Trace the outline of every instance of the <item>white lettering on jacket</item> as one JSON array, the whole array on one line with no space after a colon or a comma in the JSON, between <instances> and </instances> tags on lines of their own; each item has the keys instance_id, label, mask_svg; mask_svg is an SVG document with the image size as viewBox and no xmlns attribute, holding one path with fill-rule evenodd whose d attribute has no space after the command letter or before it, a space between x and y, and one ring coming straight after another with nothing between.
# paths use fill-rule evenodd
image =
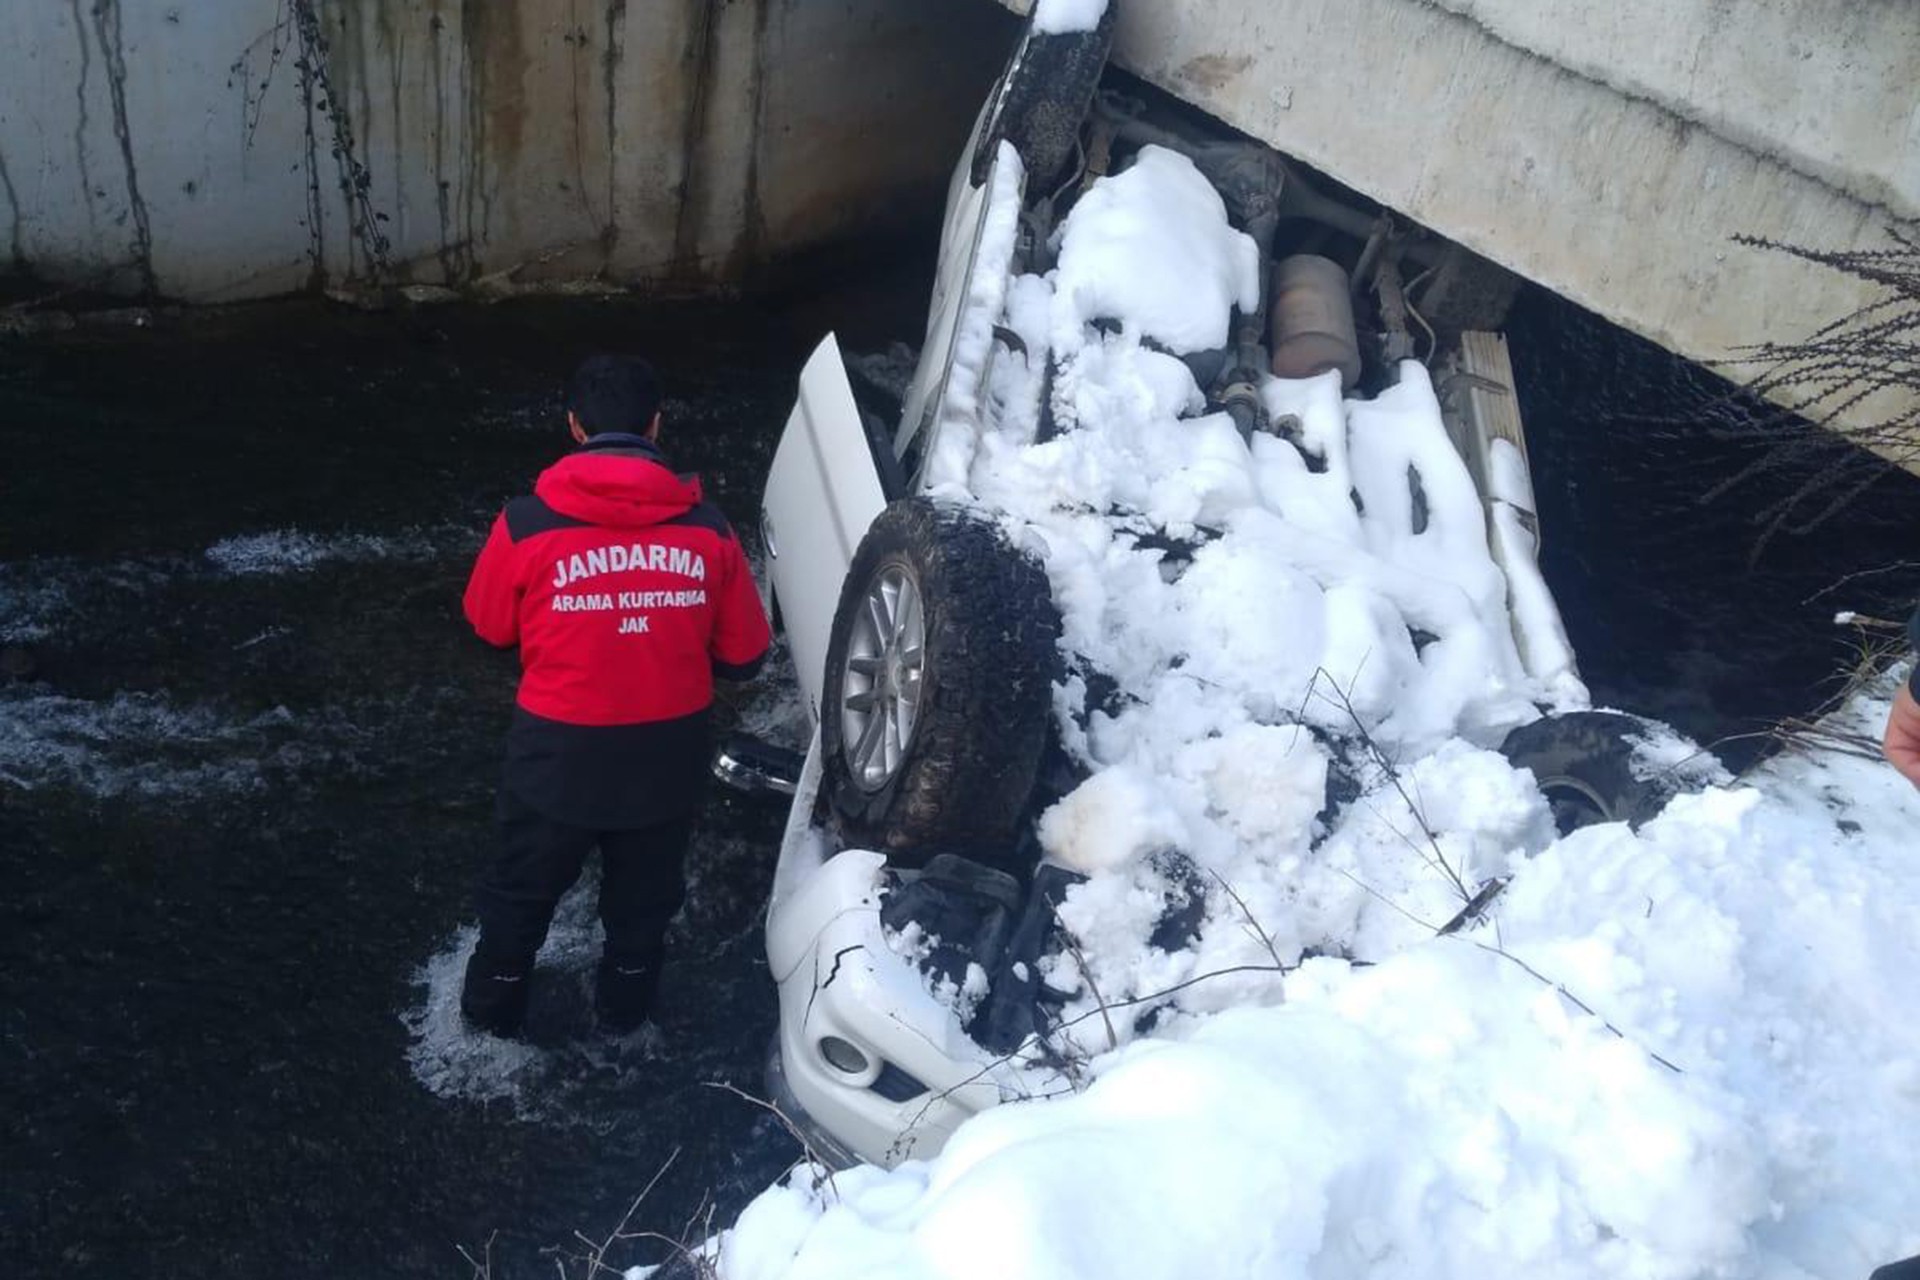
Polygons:
<instances>
[{"instance_id":1,"label":"white lettering on jacket","mask_svg":"<svg viewBox=\"0 0 1920 1280\"><path fill-rule=\"evenodd\" d=\"M640 570L672 574L703 583L708 576L704 557L688 549L655 544L609 545L555 561L554 590L562 590L580 581L610 573Z\"/></svg>"},{"instance_id":2,"label":"white lettering on jacket","mask_svg":"<svg viewBox=\"0 0 1920 1280\"><path fill-rule=\"evenodd\" d=\"M550 607L555 613L571 613L695 608L705 606L709 599L703 588L674 591L628 591L615 593L595 592L557 594L552 597Z\"/></svg>"}]
</instances>

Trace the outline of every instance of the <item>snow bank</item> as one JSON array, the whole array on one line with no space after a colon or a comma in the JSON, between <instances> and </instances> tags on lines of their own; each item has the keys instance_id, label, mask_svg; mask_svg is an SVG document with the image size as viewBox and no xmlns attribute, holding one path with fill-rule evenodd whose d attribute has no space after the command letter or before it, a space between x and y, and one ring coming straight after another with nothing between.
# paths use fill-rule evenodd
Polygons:
<instances>
[{"instance_id":1,"label":"snow bank","mask_svg":"<svg viewBox=\"0 0 1920 1280\"><path fill-rule=\"evenodd\" d=\"M1006 1105L965 1125L938 1159L893 1171L854 1170L816 1192L804 1174L760 1196L719 1245L728 1278L994 1275L1127 1280L1207 1274L1318 1277L1432 1276L1863 1278L1872 1267L1920 1248L1920 992L1906 976L1920 970L1920 796L1880 765L1852 758L1795 756L1764 767L1748 786L1684 797L1637 835L1620 825L1579 831L1522 864L1487 925L1456 938L1426 937L1373 966L1311 959L1288 979L1286 1005L1186 1017L1098 1062L1092 1085L1070 1100ZM1843 714L1857 728L1876 723L1887 703L1863 697Z\"/></svg>"},{"instance_id":2,"label":"snow bank","mask_svg":"<svg viewBox=\"0 0 1920 1280\"><path fill-rule=\"evenodd\" d=\"M1067 1099L1008 1103L965 1124L934 1161L818 1179L810 1170L759 1197L714 1248L728 1280L770 1277L1378 1277L1833 1277L1851 1280L1920 1246L1920 861L1920 793L1866 759L1792 756L1738 787L1685 740L1649 734L1635 765L1697 789L1637 833L1615 824L1560 838L1532 778L1490 749L1542 708L1582 708L1586 691L1551 645L1522 661L1508 601L1533 623L1553 621L1542 583L1509 584L1489 556L1486 514L1417 363L1373 400L1342 400L1337 374L1262 388L1280 432L1244 440L1172 353L1217 344L1253 282L1218 200L1183 159L1148 149L1131 169L1095 184L1063 225L1057 271L1008 282L1004 319L1027 349L992 361L964 491L1044 560L1061 618L1068 677L1055 694L1061 738L1088 778L1040 819L1042 847L1088 876L1059 908L1077 949L1045 962L1044 980L1068 998L1052 1049L1081 1059L1090 1084ZM1842 713L1856 730L1884 719L1890 685ZM1479 889L1506 881L1483 914L1443 934ZM1165 936L1169 909L1196 907L1190 936Z\"/></svg>"},{"instance_id":3,"label":"snow bank","mask_svg":"<svg viewBox=\"0 0 1920 1280\"><path fill-rule=\"evenodd\" d=\"M1033 10L1033 26L1036 31L1047 34L1060 34L1095 30L1104 15L1108 0L1036 0Z\"/></svg>"},{"instance_id":4,"label":"snow bank","mask_svg":"<svg viewBox=\"0 0 1920 1280\"><path fill-rule=\"evenodd\" d=\"M1490 557L1484 505L1447 435L1431 381L1417 362L1401 366L1398 384L1370 400L1342 400L1338 375L1264 386L1268 411L1298 428L1245 441L1225 414L1209 414L1189 367L1167 349L1224 343L1231 311L1258 298L1252 243L1231 227L1219 198L1185 157L1149 146L1127 170L1094 184L1062 224L1058 270L1008 284L1004 317L1028 354L1003 353L990 367L982 424L963 491L1043 558L1062 620L1069 676L1056 695L1061 737L1091 778L1040 822L1041 846L1056 860L1092 875L1064 904L1081 953L1044 976L1080 1000L1137 998L1211 969L1265 964L1313 950L1377 959L1403 943L1414 919L1437 927L1461 909L1463 890L1548 842L1552 826L1535 790L1486 750L1545 705L1584 706L1586 692L1564 667L1544 681L1528 675L1513 638L1506 580ZM1251 977L1182 992L1180 1005L1193 1010L1277 998L1278 981ZM1205 899L1198 939L1171 953L1152 941L1168 905L1197 893ZM1405 761L1422 813L1386 784L1385 761ZM1329 777L1366 796L1344 813L1328 806Z\"/></svg>"},{"instance_id":5,"label":"snow bank","mask_svg":"<svg viewBox=\"0 0 1920 1280\"><path fill-rule=\"evenodd\" d=\"M1227 342L1232 308L1253 312L1259 303L1258 252L1252 239L1228 226L1222 199L1185 155L1151 145L1122 173L1099 182L1076 204L1065 222L1055 282L1057 343L1062 352L1077 349L1083 323L1098 319L1114 319L1136 335L1156 340L1178 354L1221 347Z\"/></svg>"}]
</instances>

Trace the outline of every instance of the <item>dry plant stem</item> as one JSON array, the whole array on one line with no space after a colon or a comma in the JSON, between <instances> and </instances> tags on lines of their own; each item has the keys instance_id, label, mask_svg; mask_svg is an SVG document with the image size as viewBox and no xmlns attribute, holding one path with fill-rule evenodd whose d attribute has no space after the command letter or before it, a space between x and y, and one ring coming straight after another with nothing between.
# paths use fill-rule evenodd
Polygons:
<instances>
[{"instance_id":1,"label":"dry plant stem","mask_svg":"<svg viewBox=\"0 0 1920 1280\"><path fill-rule=\"evenodd\" d=\"M1757 735L1770 739L1774 749L1768 755L1790 750L1831 753L1876 762L1883 759L1880 738L1869 734L1830 727L1822 721L1886 674L1889 668L1903 659L1905 647L1905 624L1857 616L1853 621L1857 645L1852 663L1839 671L1835 691L1807 716L1787 718Z\"/></svg>"},{"instance_id":2,"label":"dry plant stem","mask_svg":"<svg viewBox=\"0 0 1920 1280\"><path fill-rule=\"evenodd\" d=\"M1351 723L1355 733L1369 755L1382 770L1409 810L1425 838L1431 851L1430 864L1450 881L1464 903L1472 901L1473 895L1463 878L1446 859L1435 833L1426 821L1422 810L1409 793L1394 762L1389 758L1359 718L1348 693L1322 668L1316 672L1315 680L1325 674L1335 697ZM1424 859L1428 857L1427 851L1414 846ZM1395 829L1411 846L1413 841Z\"/></svg>"},{"instance_id":3,"label":"dry plant stem","mask_svg":"<svg viewBox=\"0 0 1920 1280\"><path fill-rule=\"evenodd\" d=\"M1283 975L1292 971L1290 967L1277 965L1239 965L1203 973L1156 991L1115 1001L1101 1008L1122 1009L1156 1002L1216 978L1249 973L1277 973ZM991 1073L1017 1060L1022 1050L1017 1050L995 1057L955 1084L930 1094L903 1131L903 1137L915 1129L935 1104L946 1099L959 1090L982 1079ZM1066 1020L1052 1029L1051 1036L1069 1030L1102 1013L1100 1008ZM1075 1090L1062 1090L1051 1093L1028 1095L1028 1099L1052 1097Z\"/></svg>"},{"instance_id":4,"label":"dry plant stem","mask_svg":"<svg viewBox=\"0 0 1920 1280\"><path fill-rule=\"evenodd\" d=\"M1920 466L1920 410L1912 407L1920 386L1920 238L1895 224L1887 228L1893 247L1880 250L1822 251L1749 236L1734 236L1736 243L1789 254L1882 288L1878 299L1825 325L1801 342L1754 344L1721 368L1759 370L1742 388L1746 394L1793 403L1797 408L1768 410L1746 430L1768 447L1756 461L1708 491L1701 501L1709 501L1746 482L1790 467L1811 470L1812 476L1754 518L1760 529L1751 555L1756 560L1771 539L1783 531L1808 532L1847 508L1866 488L1898 468ZM1896 392L1886 413L1861 425L1843 425L1845 418L1881 392ZM1828 431L1807 432L1802 419Z\"/></svg>"},{"instance_id":5,"label":"dry plant stem","mask_svg":"<svg viewBox=\"0 0 1920 1280\"><path fill-rule=\"evenodd\" d=\"M477 1261L464 1245L458 1247L458 1252L473 1270L470 1280L491 1280L491 1252L498 1234L497 1229L490 1233L483 1247L482 1258Z\"/></svg>"},{"instance_id":6,"label":"dry plant stem","mask_svg":"<svg viewBox=\"0 0 1920 1280\"><path fill-rule=\"evenodd\" d=\"M1116 1030L1109 1014L1107 1002L1097 986L1082 948L1076 936L1066 928L1064 921L1060 921L1068 947L1079 969L1081 977L1095 1001L1105 1027L1109 1049L1117 1048L1118 1043ZM1059 920L1056 907L1055 918Z\"/></svg>"},{"instance_id":7,"label":"dry plant stem","mask_svg":"<svg viewBox=\"0 0 1920 1280\"><path fill-rule=\"evenodd\" d=\"M1209 869L1210 873L1232 900L1243 916L1246 926L1262 945L1277 967L1284 967L1284 963L1270 934L1258 921L1242 897L1225 878L1216 871Z\"/></svg>"},{"instance_id":8,"label":"dry plant stem","mask_svg":"<svg viewBox=\"0 0 1920 1280\"><path fill-rule=\"evenodd\" d=\"M1522 959L1500 946L1475 939L1466 939L1485 952L1505 958L1570 1002L1583 1012L1600 1023L1605 1029L1621 1040L1634 1043L1653 1060L1676 1074L1683 1074L1681 1068L1659 1054L1632 1041L1616 1026L1595 1012L1592 1007L1569 991L1564 985L1549 978Z\"/></svg>"},{"instance_id":9,"label":"dry plant stem","mask_svg":"<svg viewBox=\"0 0 1920 1280\"><path fill-rule=\"evenodd\" d=\"M1339 874L1381 904L1393 910L1418 927L1426 931L1438 933L1439 928L1415 915L1402 905L1394 901L1344 868L1332 868Z\"/></svg>"},{"instance_id":10,"label":"dry plant stem","mask_svg":"<svg viewBox=\"0 0 1920 1280\"><path fill-rule=\"evenodd\" d=\"M755 1096L727 1082L709 1081L704 1083L706 1087L729 1093L771 1114L800 1146L808 1162L818 1169L829 1169L802 1130L776 1103ZM834 1184L833 1175L831 1171L815 1179L815 1191L824 1187L829 1195L837 1202L837 1188Z\"/></svg>"},{"instance_id":11,"label":"dry plant stem","mask_svg":"<svg viewBox=\"0 0 1920 1280\"><path fill-rule=\"evenodd\" d=\"M603 1271L616 1276L624 1275L624 1271L604 1265L604 1258L615 1244L638 1238L644 1233L628 1233L627 1228L638 1208L677 1160L682 1151L676 1147L670 1154L632 1203L611 1233L597 1245L592 1239L577 1231L575 1235L588 1249L582 1260L587 1264L586 1280L593 1280Z\"/></svg>"},{"instance_id":12,"label":"dry plant stem","mask_svg":"<svg viewBox=\"0 0 1920 1280\"><path fill-rule=\"evenodd\" d=\"M1492 903L1507 886L1510 881L1508 877L1497 877L1484 883L1461 911L1437 930L1438 936L1448 936L1457 932L1467 924L1479 919Z\"/></svg>"}]
</instances>

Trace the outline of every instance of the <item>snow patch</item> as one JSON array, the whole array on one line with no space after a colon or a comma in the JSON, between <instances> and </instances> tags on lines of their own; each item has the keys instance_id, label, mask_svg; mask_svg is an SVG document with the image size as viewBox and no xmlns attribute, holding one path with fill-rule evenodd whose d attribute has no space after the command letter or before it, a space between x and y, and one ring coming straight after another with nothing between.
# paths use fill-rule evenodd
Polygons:
<instances>
[{"instance_id":1,"label":"snow patch","mask_svg":"<svg viewBox=\"0 0 1920 1280\"><path fill-rule=\"evenodd\" d=\"M1058 34L1091 31L1097 28L1107 6L1107 0L1036 0L1033 8L1032 19L1034 31L1048 34Z\"/></svg>"},{"instance_id":2,"label":"snow patch","mask_svg":"<svg viewBox=\"0 0 1920 1280\"><path fill-rule=\"evenodd\" d=\"M359 746L360 732L341 716L297 717L284 706L249 715L208 703L180 704L165 694L122 691L98 701L29 690L0 692L0 782L27 791L69 788L98 799L167 798L263 789L272 777L330 760Z\"/></svg>"},{"instance_id":3,"label":"snow patch","mask_svg":"<svg viewBox=\"0 0 1920 1280\"><path fill-rule=\"evenodd\" d=\"M469 1103L504 1105L519 1121L557 1127L595 1124L607 1095L643 1089L646 1064L667 1052L660 1033L651 1023L623 1039L601 1036L590 1026L591 983L601 944L596 911L598 876L590 873L561 901L547 940L537 958L529 1040L506 1040L465 1027L458 1008L464 969L479 935L477 926L464 926L413 975L421 999L399 1015L411 1038L407 1056L415 1080L438 1098ZM566 1024L556 1028L544 1024L556 1017Z\"/></svg>"},{"instance_id":4,"label":"snow patch","mask_svg":"<svg viewBox=\"0 0 1920 1280\"><path fill-rule=\"evenodd\" d=\"M296 528L230 536L207 547L204 558L221 572L236 575L304 573L332 563L392 560L421 561L437 559L447 554L451 544L467 545L473 541L470 531L416 529L388 535L346 533L320 536Z\"/></svg>"}]
</instances>

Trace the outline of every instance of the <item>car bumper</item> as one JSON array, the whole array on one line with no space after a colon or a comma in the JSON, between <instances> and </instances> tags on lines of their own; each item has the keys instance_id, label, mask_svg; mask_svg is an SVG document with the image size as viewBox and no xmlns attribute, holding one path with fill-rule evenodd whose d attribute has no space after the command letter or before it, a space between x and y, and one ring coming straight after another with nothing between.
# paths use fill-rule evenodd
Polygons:
<instances>
[{"instance_id":1,"label":"car bumper","mask_svg":"<svg viewBox=\"0 0 1920 1280\"><path fill-rule=\"evenodd\" d=\"M778 1082L797 1128L825 1139L815 1150L827 1162L889 1164L934 1154L964 1119L1001 1101L1012 1082L1010 1068L968 1038L953 1011L935 999L912 962L890 950L879 917L885 861L879 854L854 850L829 857L791 894L775 903L768 920L768 954L780 994Z\"/></svg>"}]
</instances>

